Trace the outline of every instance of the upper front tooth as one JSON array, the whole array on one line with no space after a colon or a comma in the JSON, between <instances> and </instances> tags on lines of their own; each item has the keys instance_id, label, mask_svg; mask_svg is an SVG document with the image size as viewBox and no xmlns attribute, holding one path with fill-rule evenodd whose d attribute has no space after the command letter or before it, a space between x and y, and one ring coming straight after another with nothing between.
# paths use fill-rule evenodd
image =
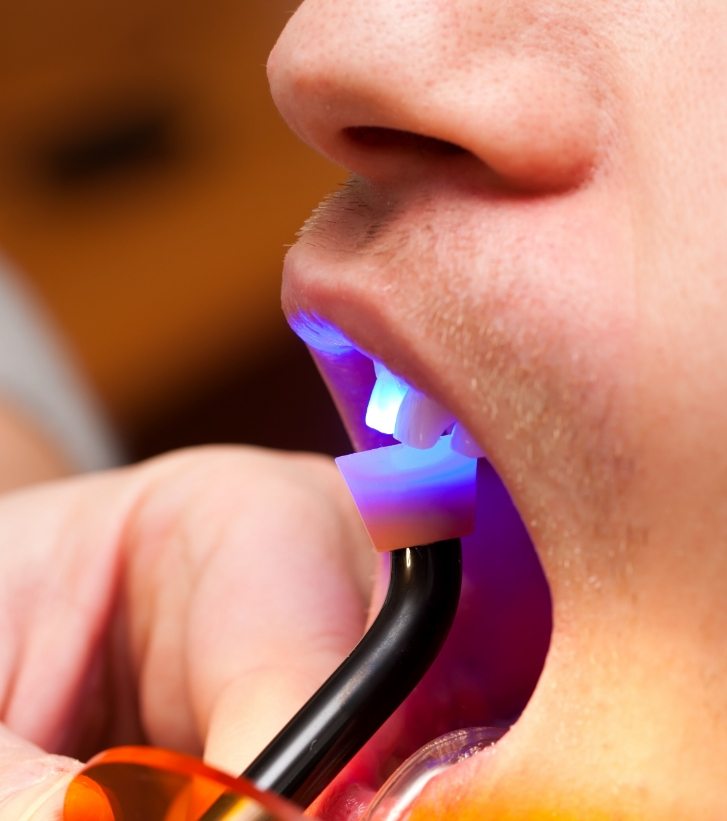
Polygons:
<instances>
[{"instance_id":1,"label":"upper front tooth","mask_svg":"<svg viewBox=\"0 0 727 821\"><path fill-rule=\"evenodd\" d=\"M388 371L381 363L374 361L374 367L377 378L368 405L365 420L367 426L382 433L393 434L398 413L403 399L408 389L408 385Z\"/></svg>"},{"instance_id":2,"label":"upper front tooth","mask_svg":"<svg viewBox=\"0 0 727 821\"><path fill-rule=\"evenodd\" d=\"M463 455L475 458L481 458L486 456L479 446L472 435L460 422L455 424L452 432L451 445L452 449Z\"/></svg>"},{"instance_id":3,"label":"upper front tooth","mask_svg":"<svg viewBox=\"0 0 727 821\"><path fill-rule=\"evenodd\" d=\"M453 416L438 403L410 387L406 393L399 409L394 430L394 437L402 443L416 448L425 449L433 447L444 432L455 420Z\"/></svg>"},{"instance_id":4,"label":"upper front tooth","mask_svg":"<svg viewBox=\"0 0 727 821\"><path fill-rule=\"evenodd\" d=\"M381 376L386 375L390 376L394 378L390 371L382 363L377 360L373 360L373 365L375 373L377 378Z\"/></svg>"}]
</instances>

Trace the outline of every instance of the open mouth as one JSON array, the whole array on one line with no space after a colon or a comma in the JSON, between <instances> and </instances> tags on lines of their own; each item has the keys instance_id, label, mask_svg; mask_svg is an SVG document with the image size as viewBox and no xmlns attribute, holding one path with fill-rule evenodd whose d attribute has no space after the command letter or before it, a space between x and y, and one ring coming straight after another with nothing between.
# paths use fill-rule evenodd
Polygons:
<instances>
[{"instance_id":1,"label":"open mouth","mask_svg":"<svg viewBox=\"0 0 727 821\"><path fill-rule=\"evenodd\" d=\"M333 395L357 450L367 450L400 442L418 450L445 446L478 461L475 530L462 539L464 580L460 606L452 630L439 657L413 693L317 801L313 812L326 821L367 818L397 819L433 774L455 779L456 763L478 755L492 755L492 743L515 721L529 699L540 675L550 639L551 619L548 588L528 534L506 490L472 435L441 402L436 401L409 383L407 379L351 342L340 330L315 317L300 314L292 319L293 328L309 347ZM400 783L384 789L407 795L396 806L384 811L387 802L376 799L382 813L369 814L371 802L394 771L414 755ZM439 746L435 739L447 736Z\"/></svg>"}]
</instances>

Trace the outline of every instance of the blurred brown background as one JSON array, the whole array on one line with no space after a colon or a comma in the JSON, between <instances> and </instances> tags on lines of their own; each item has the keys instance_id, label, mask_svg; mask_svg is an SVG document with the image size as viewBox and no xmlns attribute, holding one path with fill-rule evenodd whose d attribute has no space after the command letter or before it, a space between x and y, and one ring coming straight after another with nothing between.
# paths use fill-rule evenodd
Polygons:
<instances>
[{"instance_id":1,"label":"blurred brown background","mask_svg":"<svg viewBox=\"0 0 727 821\"><path fill-rule=\"evenodd\" d=\"M336 416L304 350L285 326L279 307L279 279L284 248L315 203L341 179L341 174L290 136L269 100L264 68L267 54L294 5L290 0L219 0L215 3L162 0L28 0L0 5L0 246L41 294L80 359L135 458L184 444L213 441L240 441L341 452L346 446Z\"/></svg>"}]
</instances>

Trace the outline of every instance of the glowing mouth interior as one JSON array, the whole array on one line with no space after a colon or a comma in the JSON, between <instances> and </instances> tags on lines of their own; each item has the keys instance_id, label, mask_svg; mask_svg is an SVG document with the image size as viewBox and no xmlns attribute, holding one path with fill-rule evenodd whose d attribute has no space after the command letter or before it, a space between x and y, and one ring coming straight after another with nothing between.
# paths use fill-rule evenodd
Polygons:
<instances>
[{"instance_id":1,"label":"glowing mouth interior","mask_svg":"<svg viewBox=\"0 0 727 821\"><path fill-rule=\"evenodd\" d=\"M468 434L458 436L455 418L437 403L412 388L377 362L375 366L376 378L366 413L366 424L382 433L393 434L402 444L346 455L336 460L376 549L384 551L430 543L469 534L474 528L476 500L476 457L481 454L471 447L461 448L462 443L468 444ZM446 435L454 424L454 433Z\"/></svg>"},{"instance_id":2,"label":"glowing mouth interior","mask_svg":"<svg viewBox=\"0 0 727 821\"><path fill-rule=\"evenodd\" d=\"M470 435L449 411L402 380L380 363L373 363L376 378L365 413L366 426L397 439L400 443L339 457L337 461L376 549L389 550L469 535L474 531L478 499L478 460L483 454ZM470 619L474 618L473 587L463 613L462 627L450 634L451 647L464 647L463 657L467 660L458 673L455 651L440 659L439 672L424 681L419 693L434 694L420 720L419 729L430 720L431 704L441 704L442 691L449 693L456 704L459 692L469 692L468 707L459 713L457 708L440 706L431 726L433 740L421 747L382 785L361 821L399 821L407 816L411 804L430 780L455 764L493 745L505 732L504 727L474 726L439 735L452 717L454 727L461 727L466 718L489 715L469 686L478 689L479 685L463 685L472 672ZM343 810L322 816L328 819L360 817ZM354 785L351 793L342 792L341 807L357 795ZM388 766L386 748L379 750L382 770ZM401 740L405 745L415 740L404 731ZM417 706L408 705L417 716Z\"/></svg>"},{"instance_id":3,"label":"glowing mouth interior","mask_svg":"<svg viewBox=\"0 0 727 821\"><path fill-rule=\"evenodd\" d=\"M429 759L421 759L423 744L454 729L510 724L521 712L537 682L548 647L550 634L550 602L546 584L526 530L498 477L485 460L476 459L484 454L465 428L446 410L360 350L335 327L314 316L301 314L292 323L297 334L326 362L341 361L341 385L349 385L352 391L342 407L360 413L372 435L358 433L360 442L381 443L378 434L392 436L401 443L341 457L337 460L376 547L385 550L466 534L477 514L474 532L463 539L467 582L457 619L442 654L396 718L397 733L381 732L323 796L314 813L328 821L361 817L359 813L399 763L419 750L403 777L397 776L379 795L374 821L398 819L402 794L409 801L413 787L409 775L420 785L431 776ZM380 815L381 803L396 798L397 812ZM458 762L463 751L457 745L442 764ZM448 469L445 457L461 460L459 479L456 468ZM370 384L375 375L372 393L357 392L358 385ZM452 531L441 537L436 529L443 521ZM481 731L464 730L466 744ZM415 524L425 523L424 532L416 530ZM419 764L427 771L422 781ZM487 735L486 746L496 739ZM475 749L466 745L467 756Z\"/></svg>"}]
</instances>

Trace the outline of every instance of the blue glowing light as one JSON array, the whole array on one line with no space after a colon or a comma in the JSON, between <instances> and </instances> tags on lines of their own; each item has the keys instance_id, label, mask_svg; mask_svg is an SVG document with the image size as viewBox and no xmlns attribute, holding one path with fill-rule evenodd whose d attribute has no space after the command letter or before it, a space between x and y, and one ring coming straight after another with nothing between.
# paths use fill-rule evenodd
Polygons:
<instances>
[{"instance_id":1,"label":"blue glowing light","mask_svg":"<svg viewBox=\"0 0 727 821\"><path fill-rule=\"evenodd\" d=\"M397 416L408 387L404 381L396 377L383 367L376 367L377 379L370 398L365 417L366 426L385 434L393 434L395 427Z\"/></svg>"},{"instance_id":2,"label":"blue glowing light","mask_svg":"<svg viewBox=\"0 0 727 821\"><path fill-rule=\"evenodd\" d=\"M354 346L339 329L329 322L312 313L301 312L289 318L289 323L292 329L303 342L314 350L324 354L337 355L349 353L356 350Z\"/></svg>"},{"instance_id":3,"label":"blue glowing light","mask_svg":"<svg viewBox=\"0 0 727 821\"><path fill-rule=\"evenodd\" d=\"M433 448L422 450L399 444L337 457L336 462L347 484L373 543L378 550L389 550L429 543L443 539L463 536L473 531L475 522L477 461L451 449L451 436L442 436Z\"/></svg>"}]
</instances>

